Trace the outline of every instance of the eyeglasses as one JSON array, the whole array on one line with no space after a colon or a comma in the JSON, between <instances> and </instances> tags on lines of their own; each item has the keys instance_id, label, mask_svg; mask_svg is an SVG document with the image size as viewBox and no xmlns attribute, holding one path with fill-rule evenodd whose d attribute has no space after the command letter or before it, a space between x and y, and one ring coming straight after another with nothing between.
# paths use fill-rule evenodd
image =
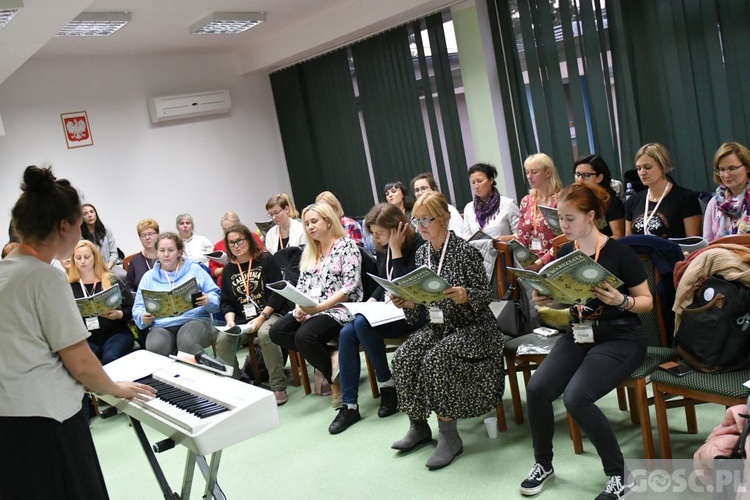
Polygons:
<instances>
[{"instance_id":1,"label":"eyeglasses","mask_svg":"<svg viewBox=\"0 0 750 500\"><path fill-rule=\"evenodd\" d=\"M734 166L730 166L725 168L716 168L714 169L714 173L719 176L721 176L727 174L734 174L738 170L743 167L744 167L744 163L743 165Z\"/></svg>"},{"instance_id":2,"label":"eyeglasses","mask_svg":"<svg viewBox=\"0 0 750 500\"><path fill-rule=\"evenodd\" d=\"M432 188L429 186L425 186L421 187L415 187L414 190L415 194L425 192L432 191Z\"/></svg>"},{"instance_id":3,"label":"eyeglasses","mask_svg":"<svg viewBox=\"0 0 750 500\"><path fill-rule=\"evenodd\" d=\"M148 233L143 233L139 236L144 239L149 238L153 238L157 236L159 234L155 232L150 232Z\"/></svg>"},{"instance_id":4,"label":"eyeglasses","mask_svg":"<svg viewBox=\"0 0 750 500\"><path fill-rule=\"evenodd\" d=\"M227 241L227 242L229 246L238 247L242 246L246 241L246 238L240 238L236 240L231 240Z\"/></svg>"},{"instance_id":5,"label":"eyeglasses","mask_svg":"<svg viewBox=\"0 0 750 500\"><path fill-rule=\"evenodd\" d=\"M411 223L415 228L419 226L421 226L425 228L429 227L429 226L436 218L425 217L420 219L415 218L411 218Z\"/></svg>"},{"instance_id":6,"label":"eyeglasses","mask_svg":"<svg viewBox=\"0 0 750 500\"><path fill-rule=\"evenodd\" d=\"M284 209L273 212L268 212L267 214L269 218L273 218L278 216L283 210Z\"/></svg>"},{"instance_id":7,"label":"eyeglasses","mask_svg":"<svg viewBox=\"0 0 750 500\"><path fill-rule=\"evenodd\" d=\"M594 173L576 172L574 172L574 178L577 179L587 180L591 177L599 174Z\"/></svg>"}]
</instances>

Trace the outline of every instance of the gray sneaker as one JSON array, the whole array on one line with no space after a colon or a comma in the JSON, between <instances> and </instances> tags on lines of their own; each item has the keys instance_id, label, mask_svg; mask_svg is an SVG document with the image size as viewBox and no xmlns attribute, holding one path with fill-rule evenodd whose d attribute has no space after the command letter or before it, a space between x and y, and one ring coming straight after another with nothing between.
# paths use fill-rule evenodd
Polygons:
<instances>
[{"instance_id":1,"label":"gray sneaker","mask_svg":"<svg viewBox=\"0 0 750 500\"><path fill-rule=\"evenodd\" d=\"M554 470L550 465L550 469L545 469L544 466L539 463L535 463L531 470L521 484L519 489L521 494L527 496L537 495L543 488L547 481L554 477Z\"/></svg>"}]
</instances>

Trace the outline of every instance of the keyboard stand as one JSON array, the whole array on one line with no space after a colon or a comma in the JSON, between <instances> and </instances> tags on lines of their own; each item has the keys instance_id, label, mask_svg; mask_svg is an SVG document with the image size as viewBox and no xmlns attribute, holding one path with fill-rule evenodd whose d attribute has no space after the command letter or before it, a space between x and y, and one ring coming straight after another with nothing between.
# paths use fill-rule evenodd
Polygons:
<instances>
[{"instance_id":1,"label":"keyboard stand","mask_svg":"<svg viewBox=\"0 0 750 500\"><path fill-rule=\"evenodd\" d=\"M169 485L140 421L128 415L129 419L152 469L158 483L166 500L177 500L181 499L189 500L196 463L206 481L206 485L203 498L208 499L227 500L217 481L218 470L221 458L222 450L214 452L211 456L210 465L204 456L199 455L188 449L183 478L182 490L180 495L173 491Z\"/></svg>"}]
</instances>

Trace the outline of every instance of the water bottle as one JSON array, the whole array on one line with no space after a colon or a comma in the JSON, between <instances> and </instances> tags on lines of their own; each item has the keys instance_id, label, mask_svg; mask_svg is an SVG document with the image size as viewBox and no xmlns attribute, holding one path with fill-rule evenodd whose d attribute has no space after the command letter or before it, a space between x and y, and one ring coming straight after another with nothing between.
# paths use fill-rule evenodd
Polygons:
<instances>
[{"instance_id":1,"label":"water bottle","mask_svg":"<svg viewBox=\"0 0 750 500\"><path fill-rule=\"evenodd\" d=\"M627 182L625 193L625 200L627 200L631 195L635 194L635 190L633 188L632 183Z\"/></svg>"}]
</instances>

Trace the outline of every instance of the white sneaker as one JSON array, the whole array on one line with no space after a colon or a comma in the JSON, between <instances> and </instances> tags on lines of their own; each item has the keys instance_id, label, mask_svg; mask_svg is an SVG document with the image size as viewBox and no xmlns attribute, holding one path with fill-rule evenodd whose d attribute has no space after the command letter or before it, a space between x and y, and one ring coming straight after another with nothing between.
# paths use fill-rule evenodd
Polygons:
<instances>
[{"instance_id":1,"label":"white sneaker","mask_svg":"<svg viewBox=\"0 0 750 500\"><path fill-rule=\"evenodd\" d=\"M615 475L610 477L605 489L597 496L595 500L618 500L624 498L625 496L633 486L632 484L625 484L621 475Z\"/></svg>"},{"instance_id":2,"label":"white sneaker","mask_svg":"<svg viewBox=\"0 0 750 500\"><path fill-rule=\"evenodd\" d=\"M551 466L550 469L546 469L539 463L535 463L531 470L521 484L519 490L522 495L529 496L536 495L541 491L548 480L554 477L554 470Z\"/></svg>"}]
</instances>

